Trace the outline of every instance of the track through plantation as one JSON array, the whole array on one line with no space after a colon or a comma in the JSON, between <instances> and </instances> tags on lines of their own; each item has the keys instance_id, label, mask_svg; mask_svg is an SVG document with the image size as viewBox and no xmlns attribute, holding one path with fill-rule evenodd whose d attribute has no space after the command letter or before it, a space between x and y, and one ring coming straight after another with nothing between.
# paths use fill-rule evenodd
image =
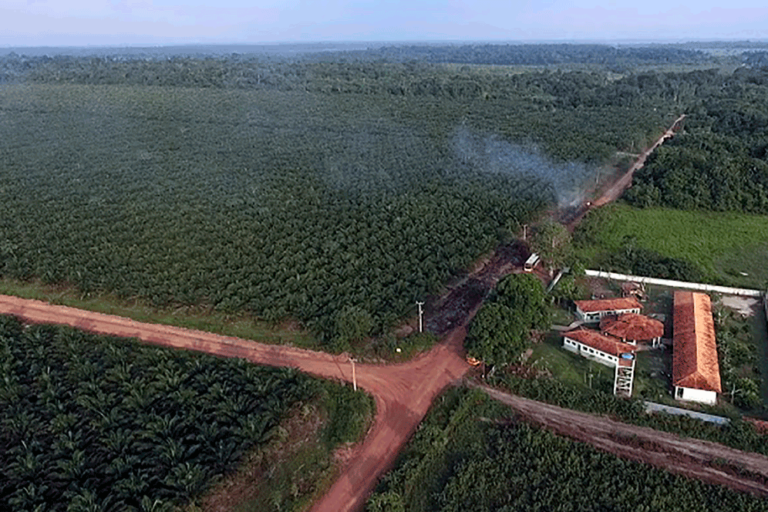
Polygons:
<instances>
[{"instance_id":1,"label":"track through plantation","mask_svg":"<svg viewBox=\"0 0 768 512\"><path fill-rule=\"evenodd\" d=\"M428 352L406 363L389 365L356 364L356 383L374 397L377 409L375 420L364 441L354 448L341 474L328 491L313 507L314 511L351 511L360 510L382 474L392 466L398 453L423 419L436 396L449 385L461 381L470 369L464 358L463 343L467 325L482 302L485 295L503 275L512 271L515 251L500 252L447 296L435 312L433 328L444 335L443 341ZM695 478L768 497L768 458L733 450L717 444L694 440L610 421L600 417L568 410L486 389L489 394L516 409L522 418L613 453L648 463ZM95 333L138 339L149 344L208 353L223 357L242 358L258 364L281 367L293 367L316 376L349 382L353 380L351 360L347 357L283 346L263 344L242 339L176 327L144 323L124 318L8 296L0 296L0 314L12 315L31 323L63 324ZM603 196L608 202L619 196L610 193ZM668 131L654 147L670 136Z\"/></svg>"},{"instance_id":2,"label":"track through plantation","mask_svg":"<svg viewBox=\"0 0 768 512\"><path fill-rule=\"evenodd\" d=\"M364 441L354 449L340 476L328 491L313 507L313 511L360 511L382 473L392 466L398 453L426 414L434 398L447 386L461 380L471 367L464 361L462 345L466 332L462 325L452 330L441 343L428 352L407 363L391 365L356 364L357 384L374 396L377 408L376 418ZM493 397L513 407L523 419L621 456L638 460L695 478L768 497L768 457L742 452L716 444L664 433L509 395L489 388L483 388ZM241 358L263 365L293 367L316 376L352 382L352 368L348 357L283 346L268 345L241 339L175 327L147 324L124 318L7 296L0 296L0 313L12 315L29 322L63 324L101 334L136 338L147 343L180 349L193 350L225 357Z\"/></svg>"},{"instance_id":3,"label":"track through plantation","mask_svg":"<svg viewBox=\"0 0 768 512\"><path fill-rule=\"evenodd\" d=\"M459 326L429 352L407 363L389 366L356 364L357 385L373 395L377 409L376 418L364 441L356 447L340 477L314 507L315 511L352 511L361 509L381 474L392 465L399 451L425 415L437 394L451 383L460 380L469 368L462 355L462 346L465 330ZM138 322L133 320L8 296L0 296L0 313L15 316L28 322L62 324L96 333L135 338L147 343L173 348L199 351L223 357L241 358L260 364L282 367L293 367L316 376L352 382L352 366L347 357L282 346L270 345L198 331Z\"/></svg>"}]
</instances>

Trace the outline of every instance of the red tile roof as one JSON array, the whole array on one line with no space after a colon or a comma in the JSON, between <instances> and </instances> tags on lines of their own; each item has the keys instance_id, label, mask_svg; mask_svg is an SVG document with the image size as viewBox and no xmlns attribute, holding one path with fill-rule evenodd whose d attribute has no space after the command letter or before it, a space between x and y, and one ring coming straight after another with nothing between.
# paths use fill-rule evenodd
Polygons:
<instances>
[{"instance_id":1,"label":"red tile roof","mask_svg":"<svg viewBox=\"0 0 768 512\"><path fill-rule=\"evenodd\" d=\"M574 301L578 308L585 313L592 312L606 311L625 310L629 309L642 308L642 305L633 297L626 298L621 298L594 300L588 300Z\"/></svg>"},{"instance_id":2,"label":"red tile roof","mask_svg":"<svg viewBox=\"0 0 768 512\"><path fill-rule=\"evenodd\" d=\"M709 296L701 293L677 291L674 296L673 341L673 371L672 380L674 386L713 391L722 393L714 326Z\"/></svg>"},{"instance_id":3,"label":"red tile roof","mask_svg":"<svg viewBox=\"0 0 768 512\"><path fill-rule=\"evenodd\" d=\"M637 341L649 341L663 336L664 330L664 326L662 322L636 313L625 313L618 316L612 316L604 317L600 322L600 328L601 332L626 340Z\"/></svg>"},{"instance_id":4,"label":"red tile roof","mask_svg":"<svg viewBox=\"0 0 768 512\"><path fill-rule=\"evenodd\" d=\"M634 352L636 347L620 341L615 338L604 335L596 331L587 329L580 328L575 330L564 333L563 336L574 340L593 348L617 357L624 353Z\"/></svg>"}]
</instances>

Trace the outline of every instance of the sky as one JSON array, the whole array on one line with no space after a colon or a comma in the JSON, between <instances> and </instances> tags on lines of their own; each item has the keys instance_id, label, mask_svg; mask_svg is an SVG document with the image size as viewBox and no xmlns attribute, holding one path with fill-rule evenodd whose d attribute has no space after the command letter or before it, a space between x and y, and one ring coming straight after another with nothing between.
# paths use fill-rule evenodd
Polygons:
<instances>
[{"instance_id":1,"label":"sky","mask_svg":"<svg viewBox=\"0 0 768 512\"><path fill-rule=\"evenodd\" d=\"M69 46L203 44L356 41L607 41L768 40L768 3L764 0L634 0L384 0L0 0L0 46Z\"/></svg>"}]
</instances>

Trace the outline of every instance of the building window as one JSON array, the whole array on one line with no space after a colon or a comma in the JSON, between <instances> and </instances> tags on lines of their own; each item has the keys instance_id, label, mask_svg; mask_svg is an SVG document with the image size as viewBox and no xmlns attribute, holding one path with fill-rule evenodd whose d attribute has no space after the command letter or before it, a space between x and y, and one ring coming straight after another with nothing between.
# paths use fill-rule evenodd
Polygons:
<instances>
[{"instance_id":1,"label":"building window","mask_svg":"<svg viewBox=\"0 0 768 512\"><path fill-rule=\"evenodd\" d=\"M683 398L683 388L681 387L677 387L676 392L676 398L681 399Z\"/></svg>"}]
</instances>

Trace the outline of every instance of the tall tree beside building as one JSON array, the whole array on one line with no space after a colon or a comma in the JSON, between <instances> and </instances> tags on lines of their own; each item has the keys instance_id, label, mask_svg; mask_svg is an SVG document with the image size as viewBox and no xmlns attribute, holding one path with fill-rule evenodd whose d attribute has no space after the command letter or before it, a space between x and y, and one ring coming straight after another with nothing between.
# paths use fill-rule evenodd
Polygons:
<instances>
[{"instance_id":1,"label":"tall tree beside building","mask_svg":"<svg viewBox=\"0 0 768 512\"><path fill-rule=\"evenodd\" d=\"M548 219L536 228L533 233L531 239L531 245L534 251L541 256L551 275L556 268L562 267L572 254L571 236L567 229L561 224L553 220Z\"/></svg>"},{"instance_id":2,"label":"tall tree beside building","mask_svg":"<svg viewBox=\"0 0 768 512\"><path fill-rule=\"evenodd\" d=\"M528 346L531 330L546 328L549 323L549 313L546 306L544 289L540 281L532 274L513 274L500 281L494 295L480 310L470 325L465 342L465 347L469 356L479 359L489 365L504 366L513 362Z\"/></svg>"}]
</instances>

